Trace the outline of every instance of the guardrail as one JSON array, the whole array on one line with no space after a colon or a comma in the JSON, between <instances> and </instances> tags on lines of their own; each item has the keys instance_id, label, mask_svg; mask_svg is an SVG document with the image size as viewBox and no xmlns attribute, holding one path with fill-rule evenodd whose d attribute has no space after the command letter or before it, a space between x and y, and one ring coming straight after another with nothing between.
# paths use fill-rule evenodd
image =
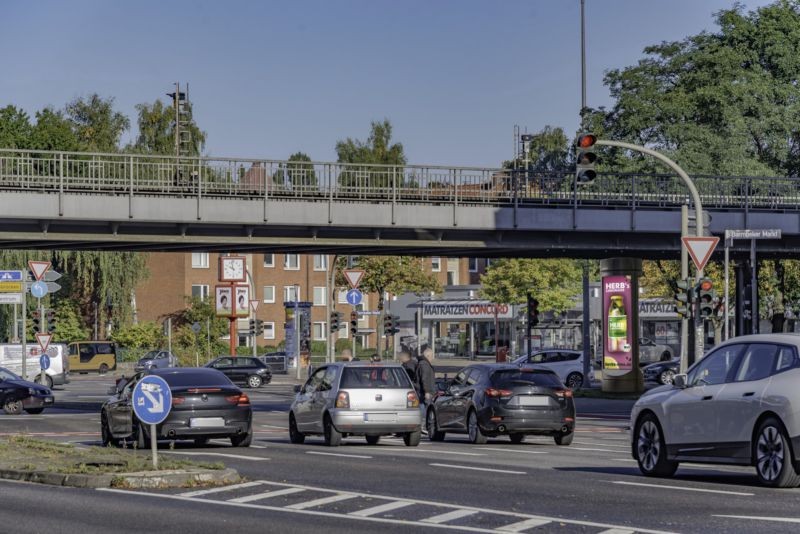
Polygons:
<instances>
[{"instance_id":1,"label":"guardrail","mask_svg":"<svg viewBox=\"0 0 800 534\"><path fill-rule=\"evenodd\" d=\"M217 199L225 198L296 199L327 201L363 201L448 204L509 205L603 206L636 208L680 206L687 201L687 193L679 178L668 174L601 174L592 185L577 187L573 172L539 173L497 168L428 166L424 165L380 165L231 158L182 158L134 154L113 154L0 149L0 191L143 196L168 196ZM693 176L705 206L713 208L800 210L800 179L792 177Z\"/></svg>"}]
</instances>

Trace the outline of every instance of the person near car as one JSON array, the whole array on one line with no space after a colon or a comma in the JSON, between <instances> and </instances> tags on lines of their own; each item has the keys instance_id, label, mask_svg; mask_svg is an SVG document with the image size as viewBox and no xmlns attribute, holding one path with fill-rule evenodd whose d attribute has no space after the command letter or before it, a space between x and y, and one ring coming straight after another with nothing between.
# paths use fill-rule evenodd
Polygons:
<instances>
[{"instance_id":1,"label":"person near car","mask_svg":"<svg viewBox=\"0 0 800 534\"><path fill-rule=\"evenodd\" d=\"M353 361L359 361L359 359L358 358L353 356L351 349L347 348L345 348L341 351L340 356L341 360L346 362Z\"/></svg>"},{"instance_id":2,"label":"person near car","mask_svg":"<svg viewBox=\"0 0 800 534\"><path fill-rule=\"evenodd\" d=\"M418 397L419 395L417 380L417 368L418 364L417 360L412 358L411 354L407 351L401 351L398 356L398 359L408 375L412 383L417 391Z\"/></svg>"},{"instance_id":3,"label":"person near car","mask_svg":"<svg viewBox=\"0 0 800 534\"><path fill-rule=\"evenodd\" d=\"M433 350L428 348L423 351L423 355L418 358L417 367L417 386L420 398L420 406L429 404L435 396L437 390L435 380L435 373L431 361L433 358Z\"/></svg>"}]
</instances>

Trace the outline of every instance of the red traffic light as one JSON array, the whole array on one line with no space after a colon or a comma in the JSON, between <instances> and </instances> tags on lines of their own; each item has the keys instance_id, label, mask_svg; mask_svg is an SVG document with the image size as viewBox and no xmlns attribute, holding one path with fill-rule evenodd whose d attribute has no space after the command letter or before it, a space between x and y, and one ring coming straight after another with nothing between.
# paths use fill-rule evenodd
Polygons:
<instances>
[{"instance_id":1,"label":"red traffic light","mask_svg":"<svg viewBox=\"0 0 800 534\"><path fill-rule=\"evenodd\" d=\"M588 149L593 147L597 141L597 137L592 134L584 134L579 136L577 142L579 149Z\"/></svg>"},{"instance_id":2,"label":"red traffic light","mask_svg":"<svg viewBox=\"0 0 800 534\"><path fill-rule=\"evenodd\" d=\"M709 279L705 279L700 282L700 290L703 291L710 291L713 287L713 282Z\"/></svg>"}]
</instances>

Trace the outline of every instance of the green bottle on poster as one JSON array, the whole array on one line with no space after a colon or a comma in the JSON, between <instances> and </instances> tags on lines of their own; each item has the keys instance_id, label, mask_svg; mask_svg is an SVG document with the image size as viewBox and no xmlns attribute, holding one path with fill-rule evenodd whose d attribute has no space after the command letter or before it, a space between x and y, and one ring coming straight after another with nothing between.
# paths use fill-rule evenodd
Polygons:
<instances>
[{"instance_id":1,"label":"green bottle on poster","mask_svg":"<svg viewBox=\"0 0 800 534\"><path fill-rule=\"evenodd\" d=\"M614 295L610 297L610 303L608 315L608 352L615 352L625 351L624 348L627 344L627 316L623 301L622 295Z\"/></svg>"}]
</instances>

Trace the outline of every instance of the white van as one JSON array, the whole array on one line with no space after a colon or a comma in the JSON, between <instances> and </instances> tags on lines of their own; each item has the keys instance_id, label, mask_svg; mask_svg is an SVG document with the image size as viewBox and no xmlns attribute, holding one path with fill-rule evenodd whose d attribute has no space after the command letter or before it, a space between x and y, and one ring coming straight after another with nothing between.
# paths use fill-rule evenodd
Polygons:
<instances>
[{"instance_id":1,"label":"white van","mask_svg":"<svg viewBox=\"0 0 800 534\"><path fill-rule=\"evenodd\" d=\"M67 344L50 344L46 352L50 359L50 366L45 372L47 379L47 386L69 384L69 360L67 356ZM3 367L16 374L22 376L22 344L0 344L0 367ZM37 342L29 342L27 346L26 371L27 375L24 379L41 383L40 372L40 358L42 352Z\"/></svg>"}]
</instances>

